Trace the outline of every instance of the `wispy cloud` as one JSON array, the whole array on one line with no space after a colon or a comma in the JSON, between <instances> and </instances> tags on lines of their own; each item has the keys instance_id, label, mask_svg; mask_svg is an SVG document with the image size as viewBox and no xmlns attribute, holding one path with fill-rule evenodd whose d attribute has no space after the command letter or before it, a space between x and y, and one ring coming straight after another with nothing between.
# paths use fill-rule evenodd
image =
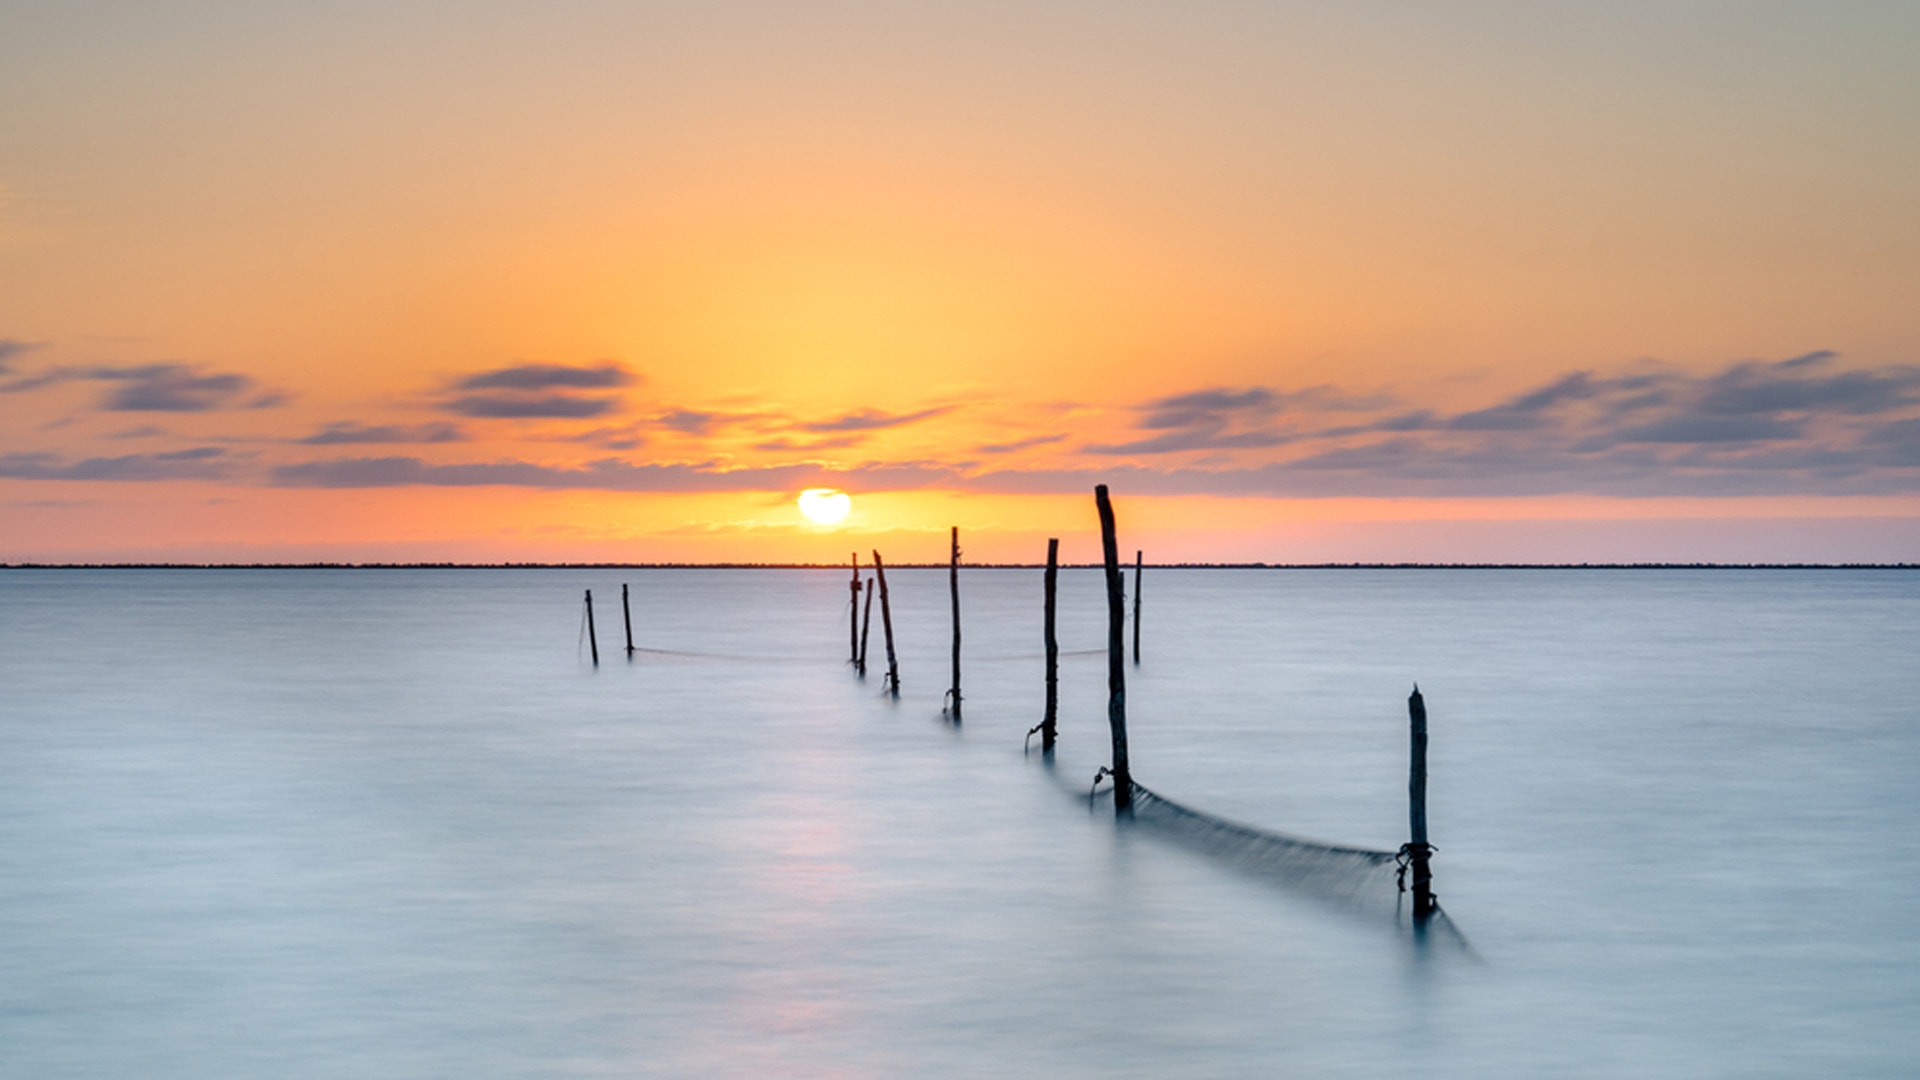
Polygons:
<instances>
[{"instance_id":1,"label":"wispy cloud","mask_svg":"<svg viewBox=\"0 0 1920 1080\"><path fill-rule=\"evenodd\" d=\"M864 432L802 442L782 437L753 444L753 449L763 452L780 453L809 453L832 449L842 449L858 445L867 441L867 436Z\"/></svg>"},{"instance_id":2,"label":"wispy cloud","mask_svg":"<svg viewBox=\"0 0 1920 1080\"><path fill-rule=\"evenodd\" d=\"M871 431L904 426L953 412L954 406L942 405L902 414L892 414L868 407L829 420L798 423L798 430L815 433Z\"/></svg>"},{"instance_id":3,"label":"wispy cloud","mask_svg":"<svg viewBox=\"0 0 1920 1080\"><path fill-rule=\"evenodd\" d=\"M341 421L328 424L317 431L295 441L307 445L389 444L433 444L465 441L469 436L457 425L442 421L413 425L364 425L354 421Z\"/></svg>"},{"instance_id":4,"label":"wispy cloud","mask_svg":"<svg viewBox=\"0 0 1920 1080\"><path fill-rule=\"evenodd\" d=\"M604 426L566 434L545 437L552 441L586 444L614 450L625 451L633 450L645 445L648 441L644 429L646 424L639 422L616 426Z\"/></svg>"},{"instance_id":5,"label":"wispy cloud","mask_svg":"<svg viewBox=\"0 0 1920 1080\"><path fill-rule=\"evenodd\" d=\"M1744 361L1701 376L1673 370L1645 370L1610 376L1590 371L1572 371L1490 406L1439 417L1431 409L1319 434L1328 438L1383 432L1393 437L1314 450L1281 465L1284 472L1342 475L1353 493L1516 494L1587 492L1623 495L1877 492L1914 490L1920 477L1908 471L1920 462L1909 440L1920 437L1920 418L1899 416L1920 409L1920 367L1897 365L1837 371L1835 354L1823 350L1776 362ZM1861 420L1886 419L1863 428Z\"/></svg>"},{"instance_id":6,"label":"wispy cloud","mask_svg":"<svg viewBox=\"0 0 1920 1080\"><path fill-rule=\"evenodd\" d=\"M38 347L38 343L33 343L12 339L0 339L0 375L7 375L12 373L13 360L18 357Z\"/></svg>"},{"instance_id":7,"label":"wispy cloud","mask_svg":"<svg viewBox=\"0 0 1920 1080\"><path fill-rule=\"evenodd\" d=\"M233 402L241 394L253 388L255 383L251 377L236 373L203 374L181 365L163 364L123 369L95 368L89 378L123 381L123 385L108 391L101 403L103 408L116 411L199 412L215 409Z\"/></svg>"},{"instance_id":8,"label":"wispy cloud","mask_svg":"<svg viewBox=\"0 0 1920 1080\"><path fill-rule=\"evenodd\" d=\"M1280 408L1280 395L1266 387L1254 387L1239 391L1220 388L1212 388L1160 399L1143 406L1148 415L1137 426L1151 430L1200 427L1224 424L1236 417L1269 415Z\"/></svg>"},{"instance_id":9,"label":"wispy cloud","mask_svg":"<svg viewBox=\"0 0 1920 1080\"><path fill-rule=\"evenodd\" d=\"M973 452L989 454L1007 454L1064 441L1068 436L1063 433L1038 436L1002 443L983 444L975 447Z\"/></svg>"},{"instance_id":10,"label":"wispy cloud","mask_svg":"<svg viewBox=\"0 0 1920 1080\"><path fill-rule=\"evenodd\" d=\"M105 437L115 440L128 440L167 437L171 433L153 424L146 424L110 433Z\"/></svg>"},{"instance_id":11,"label":"wispy cloud","mask_svg":"<svg viewBox=\"0 0 1920 1080\"><path fill-rule=\"evenodd\" d=\"M1845 415L1875 415L1903 409L1920 402L1920 368L1899 366L1872 371L1852 371L1802 377L1802 372L1827 366L1833 358L1833 353L1820 352L1774 364L1742 363L1701 384L1694 406L1699 413L1733 416L1774 415L1799 412L1823 412Z\"/></svg>"},{"instance_id":12,"label":"wispy cloud","mask_svg":"<svg viewBox=\"0 0 1920 1080\"><path fill-rule=\"evenodd\" d=\"M577 419L598 417L613 410L618 402L613 398L591 398L556 394L519 396L471 395L450 400L443 405L446 410L465 417L484 419L527 419L538 418Z\"/></svg>"},{"instance_id":13,"label":"wispy cloud","mask_svg":"<svg viewBox=\"0 0 1920 1080\"><path fill-rule=\"evenodd\" d=\"M1870 448L1880 455L1879 460L1884 464L1892 466L1920 466L1920 417L1887 423L1872 430L1862 440L1863 445Z\"/></svg>"},{"instance_id":14,"label":"wispy cloud","mask_svg":"<svg viewBox=\"0 0 1920 1080\"><path fill-rule=\"evenodd\" d=\"M77 381L108 383L97 407L106 411L191 413L240 408L268 408L285 404L288 399L284 393L261 389L253 377L235 372L206 372L196 366L172 362L128 366L60 367L0 385L0 393L23 393L58 384Z\"/></svg>"},{"instance_id":15,"label":"wispy cloud","mask_svg":"<svg viewBox=\"0 0 1920 1080\"><path fill-rule=\"evenodd\" d=\"M514 460L438 465L412 457L336 459L283 466L272 471L272 483L290 487L480 486L499 485L554 489L584 489L630 491L745 491L786 490L809 486L844 486L852 476L875 485L915 488L954 478L950 470L921 464L873 466L850 470L834 470L811 464L732 469L715 462L656 464L605 459L578 466L560 466Z\"/></svg>"},{"instance_id":16,"label":"wispy cloud","mask_svg":"<svg viewBox=\"0 0 1920 1080\"><path fill-rule=\"evenodd\" d=\"M542 391L561 389L603 389L627 386L635 382L635 376L618 363L605 362L597 365L577 366L550 364L524 364L493 369L465 376L454 383L455 390L491 390Z\"/></svg>"},{"instance_id":17,"label":"wispy cloud","mask_svg":"<svg viewBox=\"0 0 1920 1080\"><path fill-rule=\"evenodd\" d=\"M1805 431L1806 421L1766 416L1751 416L1700 414L1684 414L1662 418L1648 423L1621 428L1604 434L1592 445L1598 448L1609 444L1650 443L1699 444L1768 441L1799 438Z\"/></svg>"},{"instance_id":18,"label":"wispy cloud","mask_svg":"<svg viewBox=\"0 0 1920 1080\"><path fill-rule=\"evenodd\" d=\"M482 486L665 492L732 491L790 491L809 486L831 486L857 492L934 489L1007 494L1082 494L1098 482L1137 495L1213 495L1227 497L1486 497L1580 493L1626 496L1707 496L1823 493L1886 494L1920 492L1920 467L1874 470L1860 457L1840 450L1777 451L1762 460L1702 462L1685 467L1659 455L1618 453L1597 457L1535 455L1491 449L1445 448L1410 439L1242 468L1161 468L1119 463L1103 468L1017 469L967 473L934 463L870 464L840 469L809 464L726 470L714 465L658 465L605 460L574 468L516 461L431 465L416 458L340 459L274 469L271 482L289 487Z\"/></svg>"},{"instance_id":19,"label":"wispy cloud","mask_svg":"<svg viewBox=\"0 0 1920 1080\"><path fill-rule=\"evenodd\" d=\"M1574 373L1499 409L1525 408L1531 420L1526 429L1572 439L1575 450L1596 451L1623 444L1644 443L1705 445L1778 442L1820 437L1845 438L1843 427L1857 419L1899 413L1920 406L1920 367L1899 364L1864 370L1832 371L1835 354L1821 351L1778 362L1745 361L1703 377L1666 370L1605 379L1586 372ZM1477 429L1460 421L1477 413L1454 418L1446 426L1459 430Z\"/></svg>"},{"instance_id":20,"label":"wispy cloud","mask_svg":"<svg viewBox=\"0 0 1920 1080\"><path fill-rule=\"evenodd\" d=\"M222 448L198 447L174 452L90 458L72 461L52 453L16 453L0 455L0 477L33 480L131 481L199 480L223 480L233 475L235 463Z\"/></svg>"},{"instance_id":21,"label":"wispy cloud","mask_svg":"<svg viewBox=\"0 0 1920 1080\"><path fill-rule=\"evenodd\" d=\"M1271 426L1271 420L1282 408L1286 396L1269 388L1257 386L1245 389L1210 388L1155 400L1138 407L1144 414L1135 427L1158 434L1124 442L1087 444L1081 448L1083 452L1111 456L1151 455L1198 450L1239 449L1278 446L1291 438Z\"/></svg>"},{"instance_id":22,"label":"wispy cloud","mask_svg":"<svg viewBox=\"0 0 1920 1080\"><path fill-rule=\"evenodd\" d=\"M1844 371L1833 352L1818 351L1779 361L1742 361L1702 375L1648 366L1619 373L1571 370L1491 404L1448 413L1424 407L1292 435L1276 421L1299 396L1265 388L1203 390L1147 402L1138 427L1154 433L1137 441L1084 447L1088 453L1145 458L1170 451L1296 447L1287 459L1203 468L1154 470L1153 487L1175 482L1192 490L1254 494L1483 495L1589 492L1622 495L1879 492L1916 490L1920 478L1920 367L1896 364ZM1320 389L1340 399L1379 408L1392 403Z\"/></svg>"},{"instance_id":23,"label":"wispy cloud","mask_svg":"<svg viewBox=\"0 0 1920 1080\"><path fill-rule=\"evenodd\" d=\"M1550 410L1564 402L1587 400L1600 393L1602 388L1588 371L1576 371L1563 376L1549 384L1491 407L1470 411L1453 417L1446 426L1455 430L1470 431L1510 431L1534 429L1547 424Z\"/></svg>"},{"instance_id":24,"label":"wispy cloud","mask_svg":"<svg viewBox=\"0 0 1920 1080\"><path fill-rule=\"evenodd\" d=\"M611 390L635 384L639 378L619 363L608 361L593 365L523 364L480 371L456 379L448 387L455 395L439 403L443 410L475 419L581 419L601 416L617 409L621 401L617 395L589 395L576 393L583 390Z\"/></svg>"},{"instance_id":25,"label":"wispy cloud","mask_svg":"<svg viewBox=\"0 0 1920 1080\"><path fill-rule=\"evenodd\" d=\"M659 416L656 421L662 427L684 434L702 436L712 433L715 427L729 419L722 414L713 412L681 409L677 409Z\"/></svg>"},{"instance_id":26,"label":"wispy cloud","mask_svg":"<svg viewBox=\"0 0 1920 1080\"><path fill-rule=\"evenodd\" d=\"M1161 454L1197 450L1241 449L1278 446L1291 440L1289 436L1274 431L1258 430L1229 433L1222 426L1199 426L1118 444L1089 444L1081 448L1086 453L1117 456Z\"/></svg>"}]
</instances>

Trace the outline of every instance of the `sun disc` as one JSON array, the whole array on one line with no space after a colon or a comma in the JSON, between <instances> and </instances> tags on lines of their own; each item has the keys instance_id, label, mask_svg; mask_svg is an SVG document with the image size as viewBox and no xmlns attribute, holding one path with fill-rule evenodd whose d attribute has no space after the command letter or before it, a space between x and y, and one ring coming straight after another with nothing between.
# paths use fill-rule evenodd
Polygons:
<instances>
[{"instance_id":1,"label":"sun disc","mask_svg":"<svg viewBox=\"0 0 1920 1080\"><path fill-rule=\"evenodd\" d=\"M813 488L801 492L797 500L800 511L811 523L829 525L839 523L848 515L851 503L850 496L844 492L829 488Z\"/></svg>"}]
</instances>

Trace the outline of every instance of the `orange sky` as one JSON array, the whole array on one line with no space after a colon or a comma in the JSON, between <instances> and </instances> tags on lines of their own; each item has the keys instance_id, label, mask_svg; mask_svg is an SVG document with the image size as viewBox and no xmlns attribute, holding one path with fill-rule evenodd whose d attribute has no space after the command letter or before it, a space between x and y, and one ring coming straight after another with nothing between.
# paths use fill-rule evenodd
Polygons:
<instances>
[{"instance_id":1,"label":"orange sky","mask_svg":"<svg viewBox=\"0 0 1920 1080\"><path fill-rule=\"evenodd\" d=\"M979 559L1034 560L1052 534L1091 557L1091 485L1113 486L1131 542L1169 560L1920 560L1920 137L1919 12L1906 6L1749 3L1388 6L900 5L389 5L358 11L261 10L262 4L21 4L0 15L0 560L804 560L877 545L933 560L956 523ZM853 492L855 513L833 530L804 523L792 501L808 485Z\"/></svg>"}]
</instances>

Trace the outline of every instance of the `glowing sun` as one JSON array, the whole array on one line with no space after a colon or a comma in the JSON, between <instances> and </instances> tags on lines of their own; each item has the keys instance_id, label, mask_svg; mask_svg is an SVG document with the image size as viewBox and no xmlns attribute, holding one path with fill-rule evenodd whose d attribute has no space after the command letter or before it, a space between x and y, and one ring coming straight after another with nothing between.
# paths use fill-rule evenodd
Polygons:
<instances>
[{"instance_id":1,"label":"glowing sun","mask_svg":"<svg viewBox=\"0 0 1920 1080\"><path fill-rule=\"evenodd\" d=\"M797 500L800 512L812 523L823 525L838 524L848 515L851 504L850 496L844 492L829 488L813 488L802 491Z\"/></svg>"}]
</instances>

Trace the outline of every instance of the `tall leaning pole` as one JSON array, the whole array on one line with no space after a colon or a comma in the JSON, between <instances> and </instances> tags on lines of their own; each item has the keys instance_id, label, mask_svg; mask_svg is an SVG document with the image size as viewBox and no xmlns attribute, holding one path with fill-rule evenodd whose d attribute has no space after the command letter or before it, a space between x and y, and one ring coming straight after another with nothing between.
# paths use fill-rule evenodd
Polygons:
<instances>
[{"instance_id":1,"label":"tall leaning pole","mask_svg":"<svg viewBox=\"0 0 1920 1080\"><path fill-rule=\"evenodd\" d=\"M851 599L850 608L850 664L859 667L861 660L859 642L860 598L862 589L857 552L853 552L851 561L852 575L850 586Z\"/></svg>"},{"instance_id":2,"label":"tall leaning pole","mask_svg":"<svg viewBox=\"0 0 1920 1080\"><path fill-rule=\"evenodd\" d=\"M958 568L961 551L958 542L958 529L956 525L951 529L950 580L952 619L951 683L948 695L951 710L950 717L956 724L961 720L962 695L960 685L962 636L959 597Z\"/></svg>"},{"instance_id":3,"label":"tall leaning pole","mask_svg":"<svg viewBox=\"0 0 1920 1080\"><path fill-rule=\"evenodd\" d=\"M1124 578L1119 562L1114 515L1106 485L1099 485L1094 489L1101 527L1109 612L1108 652L1109 664L1109 699L1108 712L1112 741L1112 762L1110 770L1114 783L1116 815L1130 815L1132 810L1132 786L1128 761L1125 702L1125 664L1124 631L1126 612Z\"/></svg>"},{"instance_id":4,"label":"tall leaning pole","mask_svg":"<svg viewBox=\"0 0 1920 1080\"><path fill-rule=\"evenodd\" d=\"M897 659L890 613L889 595L884 570L884 562L876 548L872 553L876 581L879 591L887 658L887 670L883 683L883 689L897 700L900 695L900 688Z\"/></svg>"},{"instance_id":5,"label":"tall leaning pole","mask_svg":"<svg viewBox=\"0 0 1920 1080\"><path fill-rule=\"evenodd\" d=\"M1043 752L1052 752L1057 739L1058 681L1058 660L1059 652L1056 634L1056 593L1058 570L1058 538L1050 538L1048 542L1048 556L1044 577L1043 638L1046 666L1045 691L1045 712L1039 729L1043 738Z\"/></svg>"},{"instance_id":6,"label":"tall leaning pole","mask_svg":"<svg viewBox=\"0 0 1920 1080\"><path fill-rule=\"evenodd\" d=\"M1429 843L1426 818L1427 754L1428 740L1427 719L1423 696L1416 685L1408 700L1410 727L1409 821L1411 838L1406 847L1413 884L1413 918L1416 925L1425 926L1435 908L1432 890L1430 860L1433 849Z\"/></svg>"}]
</instances>

